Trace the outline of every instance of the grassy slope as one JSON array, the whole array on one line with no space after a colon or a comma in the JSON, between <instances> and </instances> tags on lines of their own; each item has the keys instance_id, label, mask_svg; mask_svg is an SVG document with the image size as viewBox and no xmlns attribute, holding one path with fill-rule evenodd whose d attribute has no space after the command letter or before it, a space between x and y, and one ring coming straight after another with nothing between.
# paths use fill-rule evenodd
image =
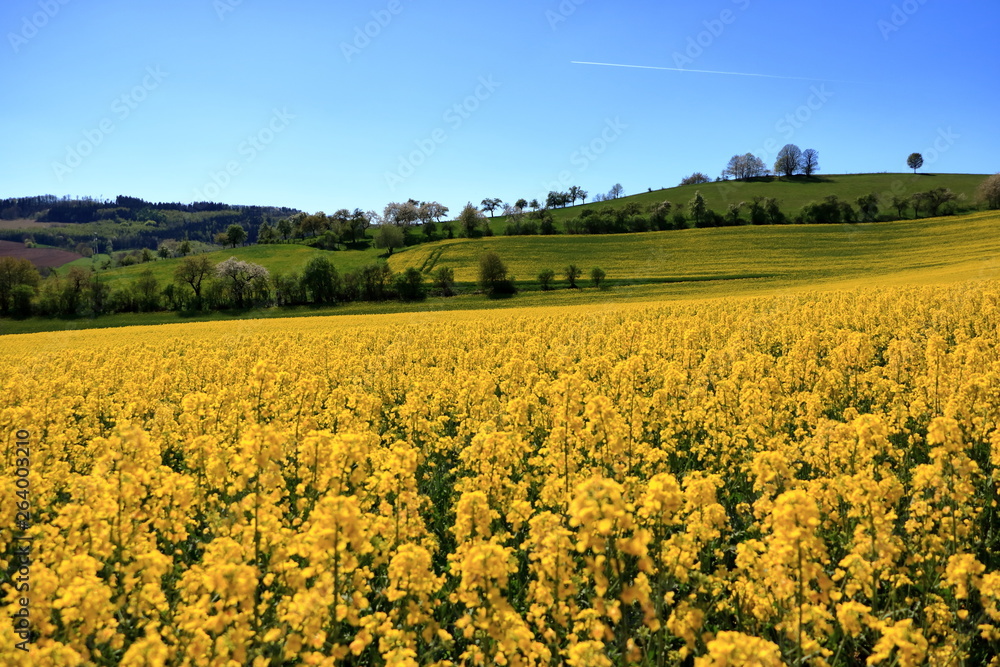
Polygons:
<instances>
[{"instance_id":1,"label":"grassy slope","mask_svg":"<svg viewBox=\"0 0 1000 667\"><path fill-rule=\"evenodd\" d=\"M278 245L249 246L209 253L208 257L214 262L224 261L232 256L262 265L273 273L282 273L301 272L310 259L317 255L325 255L330 259L341 273L352 270L378 260L383 251L374 249L331 252L297 244L276 244ZM101 278L112 285L121 280L133 280L148 268L163 285L174 280L173 274L181 259L157 260L153 262L114 269L100 272ZM76 265L86 269L91 268L94 262L90 259L82 259L61 267L60 271L64 273L72 266Z\"/></svg>"},{"instance_id":2,"label":"grassy slope","mask_svg":"<svg viewBox=\"0 0 1000 667\"><path fill-rule=\"evenodd\" d=\"M888 274L904 269L925 270L974 262L994 262L1000 255L1000 217L995 213L978 213L965 216L858 225L831 225L742 227L599 236L506 237L452 240L410 248L394 255L389 264L396 272L412 265L427 272L438 267L453 267L457 281L468 284L475 282L477 257L487 249L495 250L520 282L533 282L541 269L550 268L560 275L567 264L574 263L587 274L592 267L601 266L611 282L731 281L738 279L754 279L761 284L786 285Z\"/></svg>"},{"instance_id":3,"label":"grassy slope","mask_svg":"<svg viewBox=\"0 0 1000 667\"><path fill-rule=\"evenodd\" d=\"M875 192L882 194L882 211L896 215L890 207L892 194L911 194L945 186L965 196L967 205L974 203L976 189L987 176L972 174L898 174L865 174L818 176L812 180L797 176L792 179L764 179L747 182L725 181L699 185L675 187L624 197L616 201L574 206L553 210L553 217L559 229L567 218L578 216L585 208L617 207L633 201L644 207L667 200L675 206L686 205L699 190L704 196L709 207L721 213L726 211L730 203L749 202L756 196L772 197L778 199L786 215L794 216L808 203L821 200L832 193L854 204L858 197ZM495 234L502 234L507 222L499 216L489 222Z\"/></svg>"}]
</instances>

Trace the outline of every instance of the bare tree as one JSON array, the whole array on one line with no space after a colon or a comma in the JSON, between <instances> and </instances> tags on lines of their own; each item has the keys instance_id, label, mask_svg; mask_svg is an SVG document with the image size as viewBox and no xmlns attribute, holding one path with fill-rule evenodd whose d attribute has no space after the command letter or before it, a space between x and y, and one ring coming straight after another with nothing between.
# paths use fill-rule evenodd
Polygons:
<instances>
[{"instance_id":1,"label":"bare tree","mask_svg":"<svg viewBox=\"0 0 1000 667\"><path fill-rule=\"evenodd\" d=\"M609 193L610 198L615 199L619 198L623 194L624 190L620 183L616 183L611 189Z\"/></svg>"},{"instance_id":2,"label":"bare tree","mask_svg":"<svg viewBox=\"0 0 1000 667\"><path fill-rule=\"evenodd\" d=\"M767 175L768 171L766 166L761 159L750 153L742 155L737 155L732 157L723 173L723 177L731 177L737 180L743 180L760 177Z\"/></svg>"},{"instance_id":3,"label":"bare tree","mask_svg":"<svg viewBox=\"0 0 1000 667\"><path fill-rule=\"evenodd\" d=\"M805 176L810 177L817 171L819 170L818 153L815 149L806 149L802 154L800 167Z\"/></svg>"}]
</instances>

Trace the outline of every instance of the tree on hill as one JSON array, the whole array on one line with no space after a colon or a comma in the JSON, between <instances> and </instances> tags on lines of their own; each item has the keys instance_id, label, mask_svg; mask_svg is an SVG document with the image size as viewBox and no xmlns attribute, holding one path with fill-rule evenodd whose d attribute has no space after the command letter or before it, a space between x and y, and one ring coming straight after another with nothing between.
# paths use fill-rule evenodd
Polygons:
<instances>
[{"instance_id":1,"label":"tree on hill","mask_svg":"<svg viewBox=\"0 0 1000 667\"><path fill-rule=\"evenodd\" d=\"M695 172L695 173L682 179L679 186L704 184L711 182L711 179L705 174L701 172Z\"/></svg>"},{"instance_id":2,"label":"tree on hill","mask_svg":"<svg viewBox=\"0 0 1000 667\"><path fill-rule=\"evenodd\" d=\"M417 204L412 200L400 203L392 202L384 208L382 219L383 225L391 225L399 227L405 231L419 219L419 210Z\"/></svg>"},{"instance_id":3,"label":"tree on hill","mask_svg":"<svg viewBox=\"0 0 1000 667\"><path fill-rule=\"evenodd\" d=\"M800 168L804 175L807 177L813 176L815 172L819 170L818 153L815 149L807 149L802 152Z\"/></svg>"},{"instance_id":4,"label":"tree on hill","mask_svg":"<svg viewBox=\"0 0 1000 667\"><path fill-rule=\"evenodd\" d=\"M527 200L523 198L519 198L515 203L515 207L524 210L528 208L529 204Z\"/></svg>"},{"instance_id":5,"label":"tree on hill","mask_svg":"<svg viewBox=\"0 0 1000 667\"><path fill-rule=\"evenodd\" d=\"M698 190L695 195L690 201L688 207L691 217L697 227L701 227L707 217L707 205L704 198Z\"/></svg>"},{"instance_id":6,"label":"tree on hill","mask_svg":"<svg viewBox=\"0 0 1000 667\"><path fill-rule=\"evenodd\" d=\"M907 159L907 165L916 173L917 169L921 168L924 164L924 160L923 156L919 153L912 153Z\"/></svg>"},{"instance_id":7,"label":"tree on hill","mask_svg":"<svg viewBox=\"0 0 1000 667\"><path fill-rule=\"evenodd\" d=\"M394 249L404 246L404 233L401 227L383 222L379 227L375 235L375 247L382 249L387 249L390 257Z\"/></svg>"},{"instance_id":8,"label":"tree on hill","mask_svg":"<svg viewBox=\"0 0 1000 667\"><path fill-rule=\"evenodd\" d=\"M278 234L274 227L266 222L259 228L257 243L260 245L267 245L276 243L278 239Z\"/></svg>"},{"instance_id":9,"label":"tree on hill","mask_svg":"<svg viewBox=\"0 0 1000 667\"><path fill-rule=\"evenodd\" d=\"M879 196L876 192L860 197L855 201L861 214L862 220L865 222L875 221L879 212Z\"/></svg>"},{"instance_id":10,"label":"tree on hill","mask_svg":"<svg viewBox=\"0 0 1000 667\"><path fill-rule=\"evenodd\" d=\"M775 173L782 174L787 178L793 176L800 168L802 157L802 152L800 148L793 144L786 144L779 152L774 167Z\"/></svg>"},{"instance_id":11,"label":"tree on hill","mask_svg":"<svg viewBox=\"0 0 1000 667\"><path fill-rule=\"evenodd\" d=\"M485 221L481 211L469 202L463 209L458 218L459 226L463 235L468 238L472 238L479 233L481 224Z\"/></svg>"},{"instance_id":12,"label":"tree on hill","mask_svg":"<svg viewBox=\"0 0 1000 667\"><path fill-rule=\"evenodd\" d=\"M283 241L288 241L294 230L292 223L288 218L281 218L277 224L277 231L281 236Z\"/></svg>"},{"instance_id":13,"label":"tree on hill","mask_svg":"<svg viewBox=\"0 0 1000 667\"><path fill-rule=\"evenodd\" d=\"M564 207L571 202L571 196L569 192L550 191L546 200L546 208L555 208Z\"/></svg>"},{"instance_id":14,"label":"tree on hill","mask_svg":"<svg viewBox=\"0 0 1000 667\"><path fill-rule=\"evenodd\" d=\"M988 209L1000 209L1000 172L987 178L978 188L977 193L980 200L985 204Z\"/></svg>"},{"instance_id":15,"label":"tree on hill","mask_svg":"<svg viewBox=\"0 0 1000 667\"><path fill-rule=\"evenodd\" d=\"M481 201L482 210L490 212L491 218L494 217L494 213L496 209L500 208L503 202L500 198L487 198Z\"/></svg>"},{"instance_id":16,"label":"tree on hill","mask_svg":"<svg viewBox=\"0 0 1000 667\"><path fill-rule=\"evenodd\" d=\"M567 194L572 205L574 205L579 198L580 187L575 185L569 187L569 189Z\"/></svg>"},{"instance_id":17,"label":"tree on hill","mask_svg":"<svg viewBox=\"0 0 1000 667\"><path fill-rule=\"evenodd\" d=\"M958 195L948 188L936 188L925 193L925 203L930 216L933 217L939 215L942 209L958 199Z\"/></svg>"},{"instance_id":18,"label":"tree on hill","mask_svg":"<svg viewBox=\"0 0 1000 667\"><path fill-rule=\"evenodd\" d=\"M620 183L616 183L609 192L610 199L616 199L622 196L625 191Z\"/></svg>"},{"instance_id":19,"label":"tree on hill","mask_svg":"<svg viewBox=\"0 0 1000 667\"><path fill-rule=\"evenodd\" d=\"M744 180L766 176L768 173L767 167L761 159L751 153L741 155L736 155L732 157L723 172L723 178L731 177L737 180Z\"/></svg>"}]
</instances>

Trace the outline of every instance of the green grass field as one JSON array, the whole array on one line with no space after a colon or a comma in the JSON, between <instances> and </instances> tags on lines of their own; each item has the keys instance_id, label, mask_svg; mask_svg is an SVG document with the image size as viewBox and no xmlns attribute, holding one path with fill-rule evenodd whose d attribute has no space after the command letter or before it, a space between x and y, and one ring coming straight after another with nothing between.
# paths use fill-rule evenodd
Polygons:
<instances>
[{"instance_id":1,"label":"green grass field","mask_svg":"<svg viewBox=\"0 0 1000 667\"><path fill-rule=\"evenodd\" d=\"M908 221L846 225L796 225L701 229L601 236L500 237L451 240L409 248L393 255L388 264L397 272L412 266L428 273L440 267L452 267L457 281L470 286L476 280L478 258L486 249L496 251L520 283L534 284L541 269L552 269L560 280L564 267L573 262L588 275L591 267L603 268L611 285L661 282L729 282L751 280L766 286L786 286L888 275L904 269L919 272L1000 259L1000 217L995 213L976 213L970 215Z\"/></svg>"},{"instance_id":2,"label":"green grass field","mask_svg":"<svg viewBox=\"0 0 1000 667\"><path fill-rule=\"evenodd\" d=\"M257 263L265 267L273 274L300 273L312 257L325 254L342 274L379 260L384 251L375 249L340 251L327 251L298 244L284 244L240 247L207 253L212 262L220 262L234 256L241 260ZM151 262L101 271L100 277L111 285L123 280L135 280L143 271L150 270L162 285L173 281L176 268L183 259L157 259ZM73 266L89 269L94 266L94 260L88 258L75 261L60 267L59 271L64 274Z\"/></svg>"},{"instance_id":3,"label":"green grass field","mask_svg":"<svg viewBox=\"0 0 1000 667\"><path fill-rule=\"evenodd\" d=\"M99 318L0 320L0 334L215 320L222 321L278 317L394 313L432 314L439 312L493 308L569 306L597 303L696 299L848 288L873 284L922 284L1000 278L1000 212L979 213L923 220L856 225L739 227L600 236L510 237L441 241L410 248L393 254L388 263L397 272L413 265L427 273L441 266L451 266L466 288L475 283L478 254L489 248L498 252L518 279L520 293L510 299L491 299L475 293L415 303L356 303L326 308L271 309L189 315L167 313L111 315ZM318 250L292 244L243 248L213 254L219 261L233 255L268 266L273 271L299 270ZM583 268L582 289L567 289L561 274L555 290L542 293L534 279L542 268L551 268L559 274L570 261ZM376 259L380 250L328 253L342 271ZM127 276L150 267L167 281L177 260L165 260L120 270ZM593 266L601 266L608 274L608 287L595 290L586 275Z\"/></svg>"},{"instance_id":4,"label":"green grass field","mask_svg":"<svg viewBox=\"0 0 1000 667\"><path fill-rule=\"evenodd\" d=\"M631 202L637 203L644 208L663 201L669 201L676 207L685 205L700 191L710 208L720 213L725 212L730 204L751 201L756 195L779 199L781 210L791 217L799 213L804 206L834 194L854 205L856 198L873 193L882 194L882 212L895 216L895 211L890 208L892 195L907 195L943 187L965 196L959 206L974 206L976 197L976 190L987 176L972 174L930 174L892 173L885 174L819 175L811 179L796 176L789 180L772 178L749 181L724 181L698 185L676 187L634 194L609 202L591 203L552 210L554 221L558 229L562 229L566 219L576 217L586 208L619 207ZM502 234L507 224L506 219L498 215L495 219L486 218L495 234Z\"/></svg>"}]
</instances>

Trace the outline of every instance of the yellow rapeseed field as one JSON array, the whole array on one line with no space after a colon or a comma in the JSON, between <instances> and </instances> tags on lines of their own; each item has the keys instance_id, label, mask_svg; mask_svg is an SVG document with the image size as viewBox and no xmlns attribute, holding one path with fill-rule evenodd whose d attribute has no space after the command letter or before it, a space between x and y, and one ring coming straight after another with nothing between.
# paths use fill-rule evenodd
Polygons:
<instances>
[{"instance_id":1,"label":"yellow rapeseed field","mask_svg":"<svg viewBox=\"0 0 1000 667\"><path fill-rule=\"evenodd\" d=\"M997 665L1000 648L1000 339L1000 283L972 282L943 287L894 287L819 294L544 311L205 324L7 337L0 340L0 418L6 456L0 486L0 554L4 560L0 661L3 666L482 665ZM28 610L30 642L16 635L18 614Z\"/></svg>"}]
</instances>

